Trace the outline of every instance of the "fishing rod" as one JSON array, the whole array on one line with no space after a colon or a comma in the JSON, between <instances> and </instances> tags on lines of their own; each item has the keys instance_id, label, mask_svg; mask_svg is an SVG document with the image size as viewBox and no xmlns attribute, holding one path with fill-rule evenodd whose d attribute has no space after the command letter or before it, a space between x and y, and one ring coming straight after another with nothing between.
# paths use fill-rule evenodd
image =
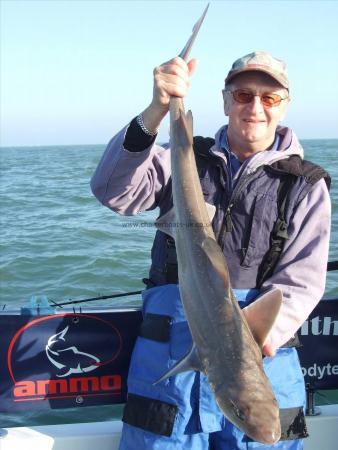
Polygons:
<instances>
[{"instance_id":1,"label":"fishing rod","mask_svg":"<svg viewBox=\"0 0 338 450\"><path fill-rule=\"evenodd\" d=\"M107 299L125 297L127 296L138 295L142 293L142 290L138 291L135 291L123 293L101 296L90 298L79 300L71 300L66 302L58 303L54 302L53 300L49 300L52 304L54 306L63 307L61 306L68 305L77 304L81 303L94 301L99 300L103 300ZM331 271L338 270L338 261L330 261L327 265L327 271Z\"/></svg>"},{"instance_id":2,"label":"fishing rod","mask_svg":"<svg viewBox=\"0 0 338 450\"><path fill-rule=\"evenodd\" d=\"M61 307L65 305L79 304L80 303L89 302L99 300L100 300L123 297L140 294L142 293L142 290L138 291L136 291L124 293L114 294L90 298L79 300L71 300L66 302L58 303L50 299L49 301L51 302L53 306L56 306Z\"/></svg>"}]
</instances>

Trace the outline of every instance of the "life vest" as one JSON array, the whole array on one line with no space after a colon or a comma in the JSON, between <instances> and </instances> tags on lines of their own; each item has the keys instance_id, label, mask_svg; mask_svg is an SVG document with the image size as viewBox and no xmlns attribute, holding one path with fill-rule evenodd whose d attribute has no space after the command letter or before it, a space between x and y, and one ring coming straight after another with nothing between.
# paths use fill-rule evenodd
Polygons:
<instances>
[{"instance_id":1,"label":"life vest","mask_svg":"<svg viewBox=\"0 0 338 450\"><path fill-rule=\"evenodd\" d=\"M288 224L298 204L308 193L314 184L324 177L329 188L330 178L327 172L320 167L295 155L270 165L263 165L250 175L239 179L236 194L232 197L232 190L230 186L224 161L209 151L214 142L211 138L194 137L194 148L198 172L205 201L215 206L216 210L212 225L217 240L223 250L228 266L233 288L248 289L260 287L265 279L271 274L277 262L287 236ZM147 283L150 288L170 283L177 283L177 261L174 240L161 231L157 231L155 237L151 253L152 262ZM173 207L171 178L166 187L160 207L160 217Z\"/></svg>"}]
</instances>

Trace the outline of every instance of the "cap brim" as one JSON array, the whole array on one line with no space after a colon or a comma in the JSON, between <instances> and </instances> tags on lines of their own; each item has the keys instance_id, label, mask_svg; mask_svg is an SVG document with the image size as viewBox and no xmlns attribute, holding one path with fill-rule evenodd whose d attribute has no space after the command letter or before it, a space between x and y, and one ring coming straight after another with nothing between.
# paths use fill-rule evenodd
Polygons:
<instances>
[{"instance_id":1,"label":"cap brim","mask_svg":"<svg viewBox=\"0 0 338 450\"><path fill-rule=\"evenodd\" d=\"M283 87L287 89L289 89L289 84L287 80L282 76L266 69L263 67L258 67L247 67L233 71L230 71L228 75L225 80L225 84L228 84L233 78L241 73L248 72L252 72L256 71L265 73L275 80Z\"/></svg>"}]
</instances>

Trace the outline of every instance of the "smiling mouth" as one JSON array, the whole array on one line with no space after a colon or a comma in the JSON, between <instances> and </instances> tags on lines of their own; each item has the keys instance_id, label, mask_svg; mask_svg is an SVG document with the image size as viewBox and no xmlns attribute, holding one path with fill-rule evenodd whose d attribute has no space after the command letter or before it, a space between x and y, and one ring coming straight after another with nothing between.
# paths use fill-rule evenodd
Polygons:
<instances>
[{"instance_id":1,"label":"smiling mouth","mask_svg":"<svg viewBox=\"0 0 338 450\"><path fill-rule=\"evenodd\" d=\"M249 123L257 124L261 123L265 123L265 121L261 120L245 119L243 119L244 122Z\"/></svg>"}]
</instances>

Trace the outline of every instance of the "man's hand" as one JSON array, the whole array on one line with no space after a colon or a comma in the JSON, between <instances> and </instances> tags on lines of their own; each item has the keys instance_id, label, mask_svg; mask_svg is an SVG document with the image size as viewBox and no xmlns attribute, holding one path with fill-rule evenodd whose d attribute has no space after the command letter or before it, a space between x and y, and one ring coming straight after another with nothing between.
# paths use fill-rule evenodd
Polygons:
<instances>
[{"instance_id":1,"label":"man's hand","mask_svg":"<svg viewBox=\"0 0 338 450\"><path fill-rule=\"evenodd\" d=\"M156 107L161 108L168 112L170 96L184 97L187 93L190 83L190 78L194 71L197 65L197 59L192 59L188 64L181 57L176 57L171 60L159 66L154 69L154 85L152 105Z\"/></svg>"},{"instance_id":2,"label":"man's hand","mask_svg":"<svg viewBox=\"0 0 338 450\"><path fill-rule=\"evenodd\" d=\"M153 96L151 104L142 113L145 126L150 130L156 130L167 113L169 109L170 96L174 96L183 98L187 94L190 83L190 78L197 66L197 60L193 59L187 63L181 57L176 57L162 64L153 70L154 79Z\"/></svg>"},{"instance_id":3,"label":"man's hand","mask_svg":"<svg viewBox=\"0 0 338 450\"><path fill-rule=\"evenodd\" d=\"M268 341L267 341L263 344L262 351L263 355L269 357L271 357L275 356L276 352L276 351Z\"/></svg>"}]
</instances>

